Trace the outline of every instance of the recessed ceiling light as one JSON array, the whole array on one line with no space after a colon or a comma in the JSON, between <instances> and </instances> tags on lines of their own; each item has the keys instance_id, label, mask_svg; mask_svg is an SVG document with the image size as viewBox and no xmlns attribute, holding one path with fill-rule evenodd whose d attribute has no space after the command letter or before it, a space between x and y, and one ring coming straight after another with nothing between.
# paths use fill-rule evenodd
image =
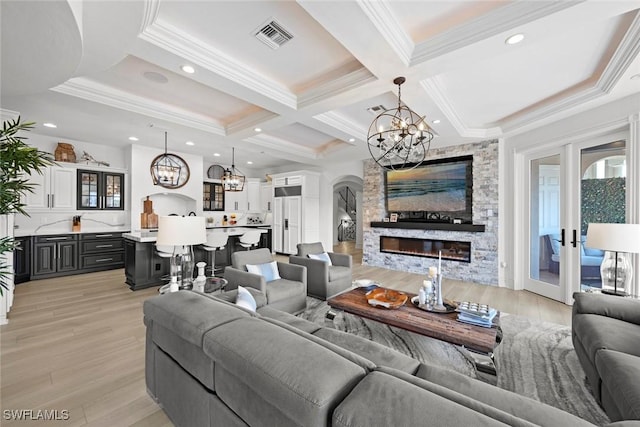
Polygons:
<instances>
[{"instance_id":1,"label":"recessed ceiling light","mask_svg":"<svg viewBox=\"0 0 640 427\"><path fill-rule=\"evenodd\" d=\"M355 138L351 138L347 141L351 142L355 142Z\"/></svg>"},{"instance_id":2,"label":"recessed ceiling light","mask_svg":"<svg viewBox=\"0 0 640 427\"><path fill-rule=\"evenodd\" d=\"M183 65L181 68L183 72L190 74L196 73L195 72L195 70L193 66L187 65Z\"/></svg>"},{"instance_id":3,"label":"recessed ceiling light","mask_svg":"<svg viewBox=\"0 0 640 427\"><path fill-rule=\"evenodd\" d=\"M512 35L505 40L505 43L511 45L513 45L519 43L524 40L524 34L520 33L519 33Z\"/></svg>"},{"instance_id":4,"label":"recessed ceiling light","mask_svg":"<svg viewBox=\"0 0 640 427\"><path fill-rule=\"evenodd\" d=\"M640 79L640 73L636 74L635 74L630 77L631 80L636 80Z\"/></svg>"},{"instance_id":5,"label":"recessed ceiling light","mask_svg":"<svg viewBox=\"0 0 640 427\"><path fill-rule=\"evenodd\" d=\"M190 146L194 146L196 144L192 141L186 141L186 143L185 144Z\"/></svg>"},{"instance_id":6,"label":"recessed ceiling light","mask_svg":"<svg viewBox=\"0 0 640 427\"><path fill-rule=\"evenodd\" d=\"M255 130L253 131L257 132L261 132L262 130L261 128L257 127L253 129Z\"/></svg>"},{"instance_id":7,"label":"recessed ceiling light","mask_svg":"<svg viewBox=\"0 0 640 427\"><path fill-rule=\"evenodd\" d=\"M247 165L248 164L250 165L254 163L251 161L247 161Z\"/></svg>"},{"instance_id":8,"label":"recessed ceiling light","mask_svg":"<svg viewBox=\"0 0 640 427\"><path fill-rule=\"evenodd\" d=\"M437 124L441 122L441 121L440 119L436 119L432 121L434 122L432 123Z\"/></svg>"},{"instance_id":9,"label":"recessed ceiling light","mask_svg":"<svg viewBox=\"0 0 640 427\"><path fill-rule=\"evenodd\" d=\"M137 141L140 139L134 136L130 136L128 139L131 141Z\"/></svg>"},{"instance_id":10,"label":"recessed ceiling light","mask_svg":"<svg viewBox=\"0 0 640 427\"><path fill-rule=\"evenodd\" d=\"M213 156L218 157L220 157L220 153L214 153Z\"/></svg>"},{"instance_id":11,"label":"recessed ceiling light","mask_svg":"<svg viewBox=\"0 0 640 427\"><path fill-rule=\"evenodd\" d=\"M53 123L43 123L43 126L51 128L58 128L56 127L58 126Z\"/></svg>"}]
</instances>

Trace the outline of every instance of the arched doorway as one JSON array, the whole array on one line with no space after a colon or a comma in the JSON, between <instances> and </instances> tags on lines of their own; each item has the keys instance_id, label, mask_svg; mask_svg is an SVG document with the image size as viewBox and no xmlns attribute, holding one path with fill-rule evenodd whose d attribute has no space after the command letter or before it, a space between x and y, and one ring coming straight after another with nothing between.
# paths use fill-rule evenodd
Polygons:
<instances>
[{"instance_id":1,"label":"arched doorway","mask_svg":"<svg viewBox=\"0 0 640 427\"><path fill-rule=\"evenodd\" d=\"M361 208L362 204L363 182L362 178L352 175L346 175L338 178L334 181L333 188L333 240L334 248L338 247L341 252L357 253L361 253L362 245L362 213Z\"/></svg>"}]
</instances>

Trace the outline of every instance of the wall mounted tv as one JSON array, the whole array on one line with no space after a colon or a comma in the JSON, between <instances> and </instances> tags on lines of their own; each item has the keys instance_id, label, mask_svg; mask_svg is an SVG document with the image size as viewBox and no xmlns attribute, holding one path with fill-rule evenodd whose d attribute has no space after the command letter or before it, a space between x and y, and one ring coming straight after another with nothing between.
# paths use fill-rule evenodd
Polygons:
<instances>
[{"instance_id":1,"label":"wall mounted tv","mask_svg":"<svg viewBox=\"0 0 640 427\"><path fill-rule=\"evenodd\" d=\"M472 223L473 163L473 156L458 157L434 160L425 162L414 168L409 167L402 169L385 171L385 192L387 213L399 213L399 221L452 222L458 219L465 223Z\"/></svg>"}]
</instances>

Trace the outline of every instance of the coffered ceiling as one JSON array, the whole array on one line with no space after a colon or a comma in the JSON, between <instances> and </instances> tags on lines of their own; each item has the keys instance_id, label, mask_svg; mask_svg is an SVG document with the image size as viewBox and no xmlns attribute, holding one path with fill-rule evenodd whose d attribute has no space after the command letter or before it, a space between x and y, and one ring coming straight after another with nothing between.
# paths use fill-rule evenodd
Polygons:
<instances>
[{"instance_id":1,"label":"coffered ceiling","mask_svg":"<svg viewBox=\"0 0 640 427\"><path fill-rule=\"evenodd\" d=\"M163 148L165 129L169 134L169 150L205 155L205 163L231 163L231 146L236 148L236 164L242 169L267 169L284 165L319 166L368 157L366 134L375 115L367 110L376 106L393 107L398 101L392 79L404 75L408 81L402 86L402 100L419 114L426 115L437 135L431 145L443 146L520 133L640 91L640 4L636 1L505 1L362 0L348 1L178 1L156 0L103 1L0 1L2 20L1 106L4 113L16 112L39 124L36 132L54 137L118 146L131 145L130 136L138 137L136 144ZM292 38L274 50L254 35L273 20ZM511 46L504 41L516 32L525 35L522 42ZM58 125L54 130L40 126L47 121ZM190 64L196 72L189 74L180 68Z\"/></svg>"}]
</instances>

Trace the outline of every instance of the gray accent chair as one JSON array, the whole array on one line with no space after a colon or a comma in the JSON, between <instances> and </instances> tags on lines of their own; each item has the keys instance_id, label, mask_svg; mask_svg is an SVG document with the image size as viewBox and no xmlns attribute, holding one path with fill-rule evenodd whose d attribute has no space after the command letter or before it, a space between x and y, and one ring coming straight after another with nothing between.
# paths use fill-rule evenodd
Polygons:
<instances>
[{"instance_id":1,"label":"gray accent chair","mask_svg":"<svg viewBox=\"0 0 640 427\"><path fill-rule=\"evenodd\" d=\"M572 319L572 336L574 348L585 373L592 392L599 403L612 421L627 420L640 420L640 300L596 293L577 292L573 294L574 300Z\"/></svg>"},{"instance_id":2,"label":"gray accent chair","mask_svg":"<svg viewBox=\"0 0 640 427\"><path fill-rule=\"evenodd\" d=\"M224 278L229 282L224 291L231 291L236 290L238 286L249 287L260 291L266 298L266 304L276 309L295 314L302 312L306 309L307 279L307 272L305 267L281 262L277 262L278 269L281 279L267 282L263 276L247 272L246 264L262 264L274 261L270 251L264 247L250 251L240 251L232 253L232 266L225 267Z\"/></svg>"},{"instance_id":3,"label":"gray accent chair","mask_svg":"<svg viewBox=\"0 0 640 427\"><path fill-rule=\"evenodd\" d=\"M325 252L321 242L315 243L301 243L297 245L297 254L289 257L289 263L305 266L307 269L307 292L309 296L325 300L349 288L352 283L352 255L328 252L332 265L330 266L324 261L309 258L308 254L319 254Z\"/></svg>"}]
</instances>

